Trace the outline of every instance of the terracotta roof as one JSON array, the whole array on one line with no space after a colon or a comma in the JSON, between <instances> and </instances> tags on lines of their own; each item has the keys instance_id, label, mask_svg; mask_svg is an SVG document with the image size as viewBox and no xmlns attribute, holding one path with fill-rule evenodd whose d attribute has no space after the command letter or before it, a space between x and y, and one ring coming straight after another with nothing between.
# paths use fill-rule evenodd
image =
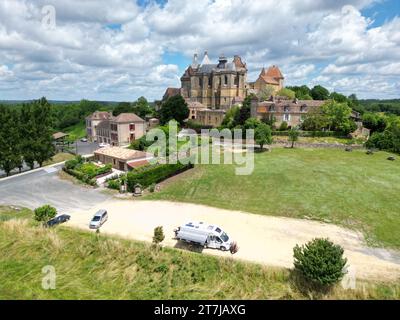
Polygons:
<instances>
[{"instance_id":1,"label":"terracotta roof","mask_svg":"<svg viewBox=\"0 0 400 320\"><path fill-rule=\"evenodd\" d=\"M108 112L104 112L96 111L91 115L87 117L87 119L92 120L106 120L110 118L111 118L111 114Z\"/></svg>"},{"instance_id":2,"label":"terracotta roof","mask_svg":"<svg viewBox=\"0 0 400 320\"><path fill-rule=\"evenodd\" d=\"M268 77L279 79L284 79L284 78L279 68L280 67L274 66L269 67L265 74ZM265 68L264 71L265 73Z\"/></svg>"},{"instance_id":3,"label":"terracotta roof","mask_svg":"<svg viewBox=\"0 0 400 320\"><path fill-rule=\"evenodd\" d=\"M107 156L115 158L122 160L133 160L147 157L147 153L141 151L128 149L119 147L104 147L106 148L101 148L95 151L94 154Z\"/></svg>"},{"instance_id":4,"label":"terracotta roof","mask_svg":"<svg viewBox=\"0 0 400 320\"><path fill-rule=\"evenodd\" d=\"M277 66L271 66L273 67L269 67L268 70L265 70L265 68L263 68L260 74L258 79L263 81L268 84L279 85L280 83L280 81L278 80L284 79L284 78L280 70Z\"/></svg>"},{"instance_id":5,"label":"terracotta roof","mask_svg":"<svg viewBox=\"0 0 400 320\"><path fill-rule=\"evenodd\" d=\"M112 120L113 122L122 123L145 122L145 120L144 120L135 114L133 113L122 113L116 117L115 116Z\"/></svg>"},{"instance_id":6,"label":"terracotta roof","mask_svg":"<svg viewBox=\"0 0 400 320\"><path fill-rule=\"evenodd\" d=\"M147 165L149 164L149 161L147 160L140 160L136 161L133 161L127 162L127 165L132 168L135 168Z\"/></svg>"}]
</instances>

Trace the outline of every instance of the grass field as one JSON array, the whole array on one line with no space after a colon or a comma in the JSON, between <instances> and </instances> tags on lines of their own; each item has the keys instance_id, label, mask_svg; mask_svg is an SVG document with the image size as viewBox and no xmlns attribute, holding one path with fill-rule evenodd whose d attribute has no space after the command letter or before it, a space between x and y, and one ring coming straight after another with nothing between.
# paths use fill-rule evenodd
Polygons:
<instances>
[{"instance_id":1,"label":"grass field","mask_svg":"<svg viewBox=\"0 0 400 320\"><path fill-rule=\"evenodd\" d=\"M81 122L75 125L64 129L63 132L64 132L70 135L70 139L73 140L79 139L87 136L85 124L84 122Z\"/></svg>"},{"instance_id":2,"label":"grass field","mask_svg":"<svg viewBox=\"0 0 400 320\"><path fill-rule=\"evenodd\" d=\"M330 222L363 231L371 243L400 248L400 161L387 161L388 153L380 152L373 155L366 155L364 151L347 152L334 149L293 149L275 148L272 152L255 155L255 168L253 174L248 176L236 176L234 165L201 165L166 184L160 193L151 194L145 199L158 199L196 203L234 210L241 210L259 214L312 219Z\"/></svg>"},{"instance_id":3,"label":"grass field","mask_svg":"<svg viewBox=\"0 0 400 320\"><path fill-rule=\"evenodd\" d=\"M69 153L60 153L62 152L55 154L51 160L47 161L42 165L45 166L46 166L62 162L70 160L74 158L75 156Z\"/></svg>"},{"instance_id":4,"label":"grass field","mask_svg":"<svg viewBox=\"0 0 400 320\"><path fill-rule=\"evenodd\" d=\"M313 298L336 299L400 299L400 283L392 284L357 282L357 290L344 290L339 286L327 294L300 290L290 270L273 268L195 253L166 248L159 250L153 248L148 244L114 238L64 227L46 229L36 225L28 218L33 214L27 209L17 212L7 207L0 207L0 246L2 250L0 257L0 300L5 299L298 299ZM44 274L41 269L46 266L54 266L56 274L56 290L44 290L41 285Z\"/></svg>"}]
</instances>

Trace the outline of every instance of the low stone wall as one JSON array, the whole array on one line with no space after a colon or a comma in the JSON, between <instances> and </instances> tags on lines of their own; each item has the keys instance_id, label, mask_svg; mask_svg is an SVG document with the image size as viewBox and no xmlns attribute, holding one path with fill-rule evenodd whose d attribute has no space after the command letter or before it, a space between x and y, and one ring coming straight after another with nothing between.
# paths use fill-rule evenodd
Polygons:
<instances>
[{"instance_id":1,"label":"low stone wall","mask_svg":"<svg viewBox=\"0 0 400 320\"><path fill-rule=\"evenodd\" d=\"M346 145L344 144L338 144L332 143L334 144L326 143L312 143L296 142L294 147L313 148L331 148L344 149L349 147L353 149L364 149L364 146L359 144ZM289 142L274 142L272 146L273 147L291 147L291 143Z\"/></svg>"}]
</instances>

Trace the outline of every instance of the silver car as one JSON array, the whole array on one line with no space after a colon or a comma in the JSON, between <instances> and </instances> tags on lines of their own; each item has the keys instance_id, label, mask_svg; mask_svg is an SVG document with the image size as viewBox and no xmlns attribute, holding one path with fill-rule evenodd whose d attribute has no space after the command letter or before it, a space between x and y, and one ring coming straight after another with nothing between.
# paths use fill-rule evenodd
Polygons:
<instances>
[{"instance_id":1,"label":"silver car","mask_svg":"<svg viewBox=\"0 0 400 320\"><path fill-rule=\"evenodd\" d=\"M106 210L99 210L94 216L91 221L89 225L89 228L92 229L99 229L108 219L108 214Z\"/></svg>"}]
</instances>

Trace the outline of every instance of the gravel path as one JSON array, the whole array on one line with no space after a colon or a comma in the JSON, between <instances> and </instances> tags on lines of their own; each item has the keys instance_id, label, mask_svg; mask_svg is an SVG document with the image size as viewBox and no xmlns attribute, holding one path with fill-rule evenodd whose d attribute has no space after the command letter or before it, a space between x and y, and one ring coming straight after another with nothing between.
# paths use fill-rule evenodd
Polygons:
<instances>
[{"instance_id":1,"label":"gravel path","mask_svg":"<svg viewBox=\"0 0 400 320\"><path fill-rule=\"evenodd\" d=\"M297 244L302 244L316 237L326 237L345 248L345 255L348 259L351 272L358 278L389 281L400 279L400 253L380 248L371 248L366 245L362 234L357 232L333 225L313 221L257 215L238 211L232 211L192 204L157 201L123 200L108 200L87 211L79 211L72 213L72 218L69 225L88 230L89 221L96 210L102 208L108 210L109 219L102 228L101 232L143 241L151 241L154 228L163 225L166 238L163 245L180 248L185 246L173 239L173 229L180 225L192 221L202 221L206 223L218 225L227 232L229 236L239 244L239 251L233 258L274 266L291 268L293 264L293 247ZM204 248L203 253L221 256L230 257L232 254Z\"/></svg>"}]
</instances>

